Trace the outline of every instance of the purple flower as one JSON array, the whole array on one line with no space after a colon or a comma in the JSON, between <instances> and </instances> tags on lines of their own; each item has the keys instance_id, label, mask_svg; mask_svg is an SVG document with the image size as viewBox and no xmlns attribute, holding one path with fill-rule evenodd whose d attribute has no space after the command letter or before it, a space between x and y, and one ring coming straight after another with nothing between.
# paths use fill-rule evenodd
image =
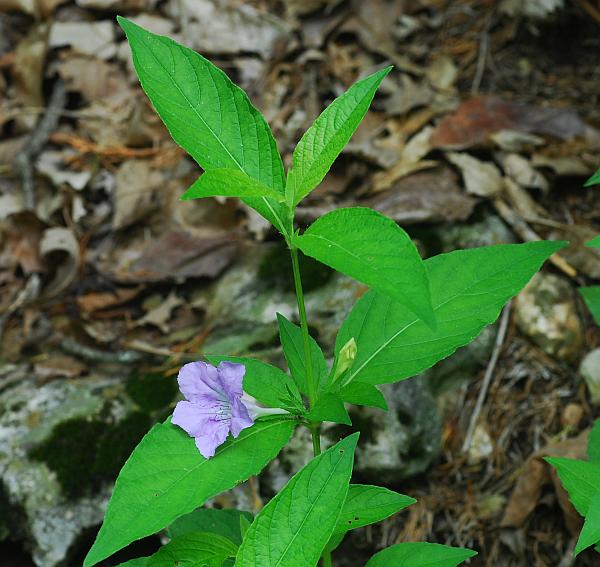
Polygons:
<instances>
[{"instance_id":1,"label":"purple flower","mask_svg":"<svg viewBox=\"0 0 600 567\"><path fill-rule=\"evenodd\" d=\"M184 429L190 436L195 438L196 445L202 455L207 459L214 456L216 448L224 442L230 432L236 439L242 430L253 425L254 421L245 405L241 400L243 393L242 384L246 366L242 364L222 361L217 368L204 362L195 362L184 365L180 370L178 376L179 387L187 401L180 401L174 410L172 423Z\"/></svg>"}]
</instances>

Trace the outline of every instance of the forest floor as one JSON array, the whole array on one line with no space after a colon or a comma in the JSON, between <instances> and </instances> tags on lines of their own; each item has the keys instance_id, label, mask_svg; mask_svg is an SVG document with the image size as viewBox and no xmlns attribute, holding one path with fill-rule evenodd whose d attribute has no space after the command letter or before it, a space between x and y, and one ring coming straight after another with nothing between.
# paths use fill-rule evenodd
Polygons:
<instances>
[{"instance_id":1,"label":"forest floor","mask_svg":"<svg viewBox=\"0 0 600 567\"><path fill-rule=\"evenodd\" d=\"M575 290L600 279L600 254L580 246L600 231L600 192L582 185L600 164L600 2L592 0L566 2L469 0L287 0L36 0L0 0L0 394L26 375L38 385L85 376L101 365L121 366L123 375L151 369L171 379L180 365L229 328L208 309L202 291L217 283L253 247L269 246L277 237L265 222L235 200L177 201L201 171L171 140L139 87L116 15L123 14L153 31L174 37L211 59L245 90L270 123L287 165L296 141L326 105L360 77L385 65L394 65L359 130L320 187L297 210L304 225L334 207L364 204L391 216L417 239L425 256L447 249L446 233L471 228L475 236L455 237L455 247L492 243L503 239L482 229L490 217L495 217L511 240L568 239L574 244L544 269L562 283L556 294L569 313L550 311L541 315L566 334L551 344L524 323L523 306L513 302L490 355L443 409L442 454L427 471L394 487L418 499L417 504L376 528L358 530L335 555L340 566L358 565L375 550L398 541L428 540L480 550L472 565L568 567L580 524L542 459L544 455L585 456L587 431L598 412L577 369L585 354L600 345L600 333ZM470 443L464 443L486 373L489 380ZM5 544L15 556L10 565L31 565L16 543ZM576 565L594 565L592 551L581 554Z\"/></svg>"}]
</instances>

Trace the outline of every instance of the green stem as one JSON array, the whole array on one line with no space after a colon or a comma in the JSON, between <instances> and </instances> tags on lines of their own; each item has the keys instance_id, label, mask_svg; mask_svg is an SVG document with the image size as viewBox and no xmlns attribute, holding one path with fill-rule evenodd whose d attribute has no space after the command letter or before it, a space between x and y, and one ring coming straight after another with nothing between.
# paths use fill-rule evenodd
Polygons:
<instances>
[{"instance_id":1,"label":"green stem","mask_svg":"<svg viewBox=\"0 0 600 567\"><path fill-rule=\"evenodd\" d=\"M311 352L307 318L299 266L298 251L296 247L292 246L290 250L292 261L295 288L296 292L299 313L301 329L303 337L305 361L307 370L307 378L308 396L311 409L316 401L316 387Z\"/></svg>"},{"instance_id":2,"label":"green stem","mask_svg":"<svg viewBox=\"0 0 600 567\"><path fill-rule=\"evenodd\" d=\"M292 261L294 279L301 329L303 337L305 361L307 370L307 382L309 402L311 409L316 401L316 396L317 386L315 382L310 344L310 338L302 285L299 265L298 250L295 246L290 246L290 250ZM321 452L320 427L320 423L313 423L309 425L311 433L314 457L318 456ZM330 551L324 551L321 559L323 567L332 567L332 559Z\"/></svg>"},{"instance_id":3,"label":"green stem","mask_svg":"<svg viewBox=\"0 0 600 567\"><path fill-rule=\"evenodd\" d=\"M315 425L311 427L311 432L313 448L313 452L315 457L321 453L320 430L319 424L315 424Z\"/></svg>"}]
</instances>

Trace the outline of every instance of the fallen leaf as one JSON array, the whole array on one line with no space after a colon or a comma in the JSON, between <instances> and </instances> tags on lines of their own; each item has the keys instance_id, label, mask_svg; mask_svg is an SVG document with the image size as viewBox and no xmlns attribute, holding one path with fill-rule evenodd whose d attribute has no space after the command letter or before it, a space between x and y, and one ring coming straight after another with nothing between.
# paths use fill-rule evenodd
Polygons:
<instances>
[{"instance_id":1,"label":"fallen leaf","mask_svg":"<svg viewBox=\"0 0 600 567\"><path fill-rule=\"evenodd\" d=\"M415 173L398 180L389 191L384 192L369 200L365 204L392 218L400 224L410 224L424 222L464 221L470 216L476 203L475 199L462 191L457 182L457 175L447 167L425 172Z\"/></svg>"},{"instance_id":2,"label":"fallen leaf","mask_svg":"<svg viewBox=\"0 0 600 567\"><path fill-rule=\"evenodd\" d=\"M117 46L115 42L115 24L111 21L99 21L97 22L54 22L51 27L49 39L49 47L54 48L68 46L77 52L107 60L115 56L117 51Z\"/></svg>"},{"instance_id":3,"label":"fallen leaf","mask_svg":"<svg viewBox=\"0 0 600 567\"><path fill-rule=\"evenodd\" d=\"M97 311L124 304L137 296L142 288L138 287L130 288L121 287L108 292L99 292L93 291L77 297L77 304L82 311L88 314Z\"/></svg>"},{"instance_id":4,"label":"fallen leaf","mask_svg":"<svg viewBox=\"0 0 600 567\"><path fill-rule=\"evenodd\" d=\"M22 105L33 107L44 107L44 101L42 90L42 84L48 44L49 26L45 22L33 26L27 35L19 44L15 51L15 59L12 67L16 90L16 95ZM31 120L35 120L36 116L31 116Z\"/></svg>"},{"instance_id":5,"label":"fallen leaf","mask_svg":"<svg viewBox=\"0 0 600 567\"><path fill-rule=\"evenodd\" d=\"M532 165L535 167L546 167L552 170L559 176L579 176L584 177L590 175L595 170L593 166L587 163L580 156L547 156L536 152L532 157Z\"/></svg>"},{"instance_id":6,"label":"fallen leaf","mask_svg":"<svg viewBox=\"0 0 600 567\"><path fill-rule=\"evenodd\" d=\"M530 133L552 136L563 140L583 136L596 141L600 138L597 131L586 125L575 110L567 108L538 107L504 100L489 96L478 96L463 102L454 112L440 120L431 138L432 147L451 149L463 149L485 143L491 135L501 130L515 130Z\"/></svg>"},{"instance_id":7,"label":"fallen leaf","mask_svg":"<svg viewBox=\"0 0 600 567\"><path fill-rule=\"evenodd\" d=\"M65 165L65 157L73 157L77 153L70 151L61 152L48 150L41 153L36 162L35 167L39 173L49 178L56 187L66 183L75 190L80 191L85 188L92 176L91 171L77 171L70 168Z\"/></svg>"},{"instance_id":8,"label":"fallen leaf","mask_svg":"<svg viewBox=\"0 0 600 567\"><path fill-rule=\"evenodd\" d=\"M50 278L44 286L42 292L43 297L53 297L68 288L78 274L80 263L80 251L78 242L71 230L63 227L53 227L45 230L39 245L40 254L51 269Z\"/></svg>"},{"instance_id":9,"label":"fallen leaf","mask_svg":"<svg viewBox=\"0 0 600 567\"><path fill-rule=\"evenodd\" d=\"M5 244L4 248L3 255L7 256L7 261L1 263L4 265L12 264L14 270L18 265L26 275L45 271L45 265L40 250L40 242L43 232L43 225L35 215L28 211L24 211L9 217L5 229L4 240Z\"/></svg>"},{"instance_id":10,"label":"fallen leaf","mask_svg":"<svg viewBox=\"0 0 600 567\"><path fill-rule=\"evenodd\" d=\"M86 370L86 366L76 359L67 355L51 355L46 356L41 360L34 363L34 374L36 378L42 382L46 382L54 378L74 378L80 375Z\"/></svg>"},{"instance_id":11,"label":"fallen leaf","mask_svg":"<svg viewBox=\"0 0 600 567\"><path fill-rule=\"evenodd\" d=\"M399 179L416 171L434 167L438 165L438 161L428 160L426 161L422 159L431 151L430 139L433 128L429 126L413 136L402 150L400 160L393 165L390 169L376 173L373 177L373 191L380 191L389 188Z\"/></svg>"},{"instance_id":12,"label":"fallen leaf","mask_svg":"<svg viewBox=\"0 0 600 567\"><path fill-rule=\"evenodd\" d=\"M447 55L441 55L436 57L428 67L425 74L430 83L435 89L445 91L451 89L453 87L458 75L458 70L452 58Z\"/></svg>"},{"instance_id":13,"label":"fallen leaf","mask_svg":"<svg viewBox=\"0 0 600 567\"><path fill-rule=\"evenodd\" d=\"M581 526L582 520L568 500L568 496L550 465L541 460L546 456L580 459L586 458L589 430L586 430L576 437L557 443L549 445L534 453L527 459L518 475L516 483L504 513L501 523L501 527L521 527L537 505L544 486L553 482L562 509L569 529L574 535Z\"/></svg>"},{"instance_id":14,"label":"fallen leaf","mask_svg":"<svg viewBox=\"0 0 600 567\"><path fill-rule=\"evenodd\" d=\"M142 326L148 324L158 327L163 333L167 333L171 330L168 324L173 310L183 304L183 300L172 291L171 292L168 297L162 301L159 305L151 309L141 318L135 321L135 326Z\"/></svg>"},{"instance_id":15,"label":"fallen leaf","mask_svg":"<svg viewBox=\"0 0 600 567\"><path fill-rule=\"evenodd\" d=\"M116 173L116 185L114 197L114 213L112 225L113 229L117 230L130 225L141 219L145 219L148 213L161 206L161 200L158 196L160 189L164 188L165 178L161 171L152 168L147 160L129 160L120 165Z\"/></svg>"},{"instance_id":16,"label":"fallen leaf","mask_svg":"<svg viewBox=\"0 0 600 567\"><path fill-rule=\"evenodd\" d=\"M235 234L231 233L201 237L180 231L168 231L140 246L135 241L127 248L112 251L116 258L108 257L100 265L100 270L119 282L151 282L168 280L173 281L181 281L193 277L215 277L227 267L237 254L238 244Z\"/></svg>"},{"instance_id":17,"label":"fallen leaf","mask_svg":"<svg viewBox=\"0 0 600 567\"><path fill-rule=\"evenodd\" d=\"M549 183L540 172L535 169L527 158L515 153L511 153L500 157L500 160L505 173L522 187L538 189L546 193L549 189Z\"/></svg>"},{"instance_id":18,"label":"fallen leaf","mask_svg":"<svg viewBox=\"0 0 600 567\"><path fill-rule=\"evenodd\" d=\"M278 45L287 47L292 39L291 30L285 22L272 14L258 9L248 4L239 5L218 3L210 0L175 0L169 4L171 13L179 18L184 17L187 21L184 42L197 51L204 53L235 54L242 53L257 53L267 60L273 55Z\"/></svg>"},{"instance_id":19,"label":"fallen leaf","mask_svg":"<svg viewBox=\"0 0 600 567\"><path fill-rule=\"evenodd\" d=\"M56 65L57 72L67 85L68 89L79 93L89 102L96 101L113 95L127 88L127 79L124 74L117 66L96 57L83 55L67 51Z\"/></svg>"},{"instance_id":20,"label":"fallen leaf","mask_svg":"<svg viewBox=\"0 0 600 567\"><path fill-rule=\"evenodd\" d=\"M468 193L484 197L491 197L497 194L502 190L503 182L500 172L494 164L489 162L484 162L468 154L464 153L449 152L446 155L450 162L457 166L461 171L465 184L466 190Z\"/></svg>"}]
</instances>

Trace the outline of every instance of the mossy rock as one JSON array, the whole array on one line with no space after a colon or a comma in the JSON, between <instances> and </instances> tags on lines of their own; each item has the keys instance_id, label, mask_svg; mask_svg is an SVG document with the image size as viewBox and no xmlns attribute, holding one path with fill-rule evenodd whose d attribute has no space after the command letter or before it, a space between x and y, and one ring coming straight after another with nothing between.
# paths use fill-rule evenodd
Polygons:
<instances>
[{"instance_id":1,"label":"mossy rock","mask_svg":"<svg viewBox=\"0 0 600 567\"><path fill-rule=\"evenodd\" d=\"M152 424L150 416L141 412L134 412L115 424L111 425L100 419L75 418L64 422L55 427L51 436L28 454L32 459L43 462L55 473L62 488L68 497L75 498L99 488L102 483L114 479L132 451Z\"/></svg>"}]
</instances>

